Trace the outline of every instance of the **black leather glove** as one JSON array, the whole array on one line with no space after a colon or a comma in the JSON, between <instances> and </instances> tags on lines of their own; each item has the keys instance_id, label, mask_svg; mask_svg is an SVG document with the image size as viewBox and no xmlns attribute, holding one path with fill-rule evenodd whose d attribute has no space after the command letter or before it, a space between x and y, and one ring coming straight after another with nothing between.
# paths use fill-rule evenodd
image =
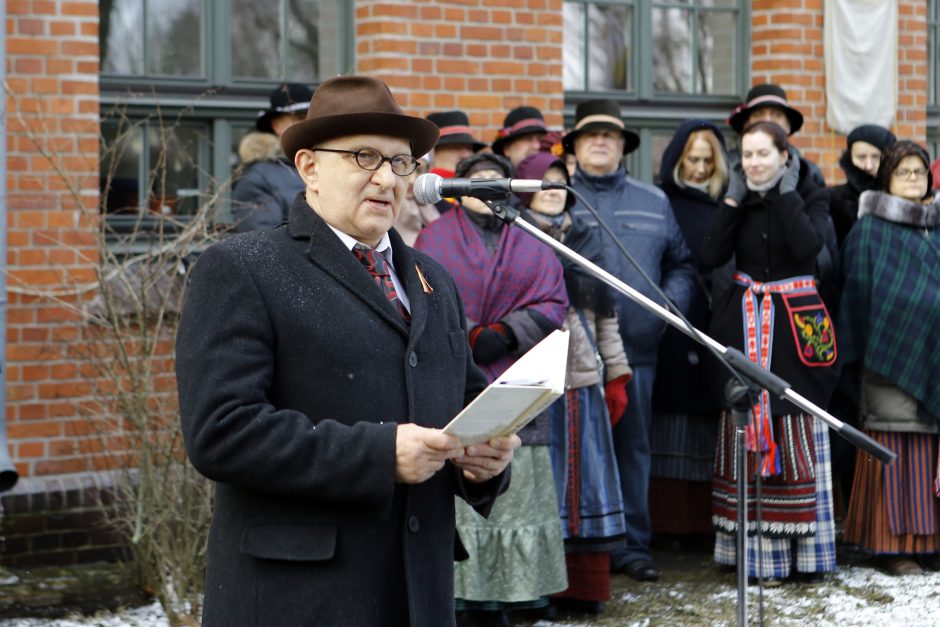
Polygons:
<instances>
[{"instance_id":1,"label":"black leather glove","mask_svg":"<svg viewBox=\"0 0 940 627\"><path fill-rule=\"evenodd\" d=\"M471 329L469 333L469 340L475 363L484 365L489 364L507 355L512 347L515 338L510 328L504 323L498 322L485 325L480 325Z\"/></svg>"},{"instance_id":2,"label":"black leather glove","mask_svg":"<svg viewBox=\"0 0 940 627\"><path fill-rule=\"evenodd\" d=\"M740 160L738 160L729 170L728 188L725 194L725 198L732 199L736 205L740 205L747 194L748 190L746 183L746 178Z\"/></svg>"},{"instance_id":3,"label":"black leather glove","mask_svg":"<svg viewBox=\"0 0 940 627\"><path fill-rule=\"evenodd\" d=\"M800 160L794 148L789 147L789 162L786 171L781 179L780 188L780 194L788 193L796 190L799 180L800 164Z\"/></svg>"}]
</instances>

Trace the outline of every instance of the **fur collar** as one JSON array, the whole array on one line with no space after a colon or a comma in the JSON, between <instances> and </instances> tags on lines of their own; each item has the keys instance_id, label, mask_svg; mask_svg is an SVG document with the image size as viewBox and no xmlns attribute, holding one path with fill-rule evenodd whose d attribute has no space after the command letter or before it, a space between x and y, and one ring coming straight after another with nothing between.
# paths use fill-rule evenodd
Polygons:
<instances>
[{"instance_id":1,"label":"fur collar","mask_svg":"<svg viewBox=\"0 0 940 627\"><path fill-rule=\"evenodd\" d=\"M920 228L936 228L940 223L940 192L932 192L932 196L926 204L918 203L883 192L877 191L865 191L860 195L858 218L870 215L892 222L910 225Z\"/></svg>"},{"instance_id":2,"label":"fur collar","mask_svg":"<svg viewBox=\"0 0 940 627\"><path fill-rule=\"evenodd\" d=\"M250 132L244 136L239 145L238 152L242 164L245 165L259 161L272 161L284 156L281 147L280 141L278 137L272 133L254 132Z\"/></svg>"}]
</instances>

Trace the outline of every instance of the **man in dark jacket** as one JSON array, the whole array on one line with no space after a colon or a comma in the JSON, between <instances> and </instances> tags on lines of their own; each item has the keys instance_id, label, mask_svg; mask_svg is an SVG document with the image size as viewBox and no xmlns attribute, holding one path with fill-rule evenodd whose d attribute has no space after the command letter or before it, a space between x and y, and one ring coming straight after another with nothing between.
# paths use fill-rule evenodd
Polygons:
<instances>
[{"instance_id":1,"label":"man in dark jacket","mask_svg":"<svg viewBox=\"0 0 940 627\"><path fill-rule=\"evenodd\" d=\"M295 83L285 83L274 89L269 95L270 107L258 114L255 131L247 134L240 142L238 151L243 170L233 187L232 198L233 231L246 232L277 225L286 222L289 208L297 194L304 190L304 185L292 162L287 159L281 151L279 138L291 125L304 119L313 93L307 86Z\"/></svg>"},{"instance_id":2,"label":"man in dark jacket","mask_svg":"<svg viewBox=\"0 0 940 627\"><path fill-rule=\"evenodd\" d=\"M592 100L580 104L576 110L576 126L563 140L565 151L576 156L578 163L572 186L592 204L643 269L662 289L670 300L684 312L688 306L694 286L694 272L690 255L669 203L662 191L629 177L621 162L624 155L635 150L639 143L639 136L625 129L618 104L611 100ZM659 573L651 559L648 490L651 457L649 437L652 391L656 367L657 347L666 324L625 297L619 297L619 311L621 335L634 373L627 387L628 405L624 416L614 429L614 441L620 470L627 524L627 549L611 554L612 568L641 581L657 580ZM654 300L661 301L634 266L623 257L605 233L605 247L609 254L608 269L629 285ZM597 221L579 203L572 211L597 229Z\"/></svg>"},{"instance_id":3,"label":"man in dark jacket","mask_svg":"<svg viewBox=\"0 0 940 627\"><path fill-rule=\"evenodd\" d=\"M434 123L404 114L382 80L345 75L323 82L313 98L306 118L282 135L284 153L295 162L307 189L291 206L287 225L232 237L204 252L194 268L177 340L177 376L184 443L194 467L218 483L209 543L204 625L442 626L454 624L453 559L467 555L455 534L454 495L460 496L485 515L509 479L506 470L520 439L515 435L464 448L441 428L486 385L468 349L465 312L451 277L429 257L407 247L392 228L417 160L433 146L438 134Z\"/></svg>"}]
</instances>

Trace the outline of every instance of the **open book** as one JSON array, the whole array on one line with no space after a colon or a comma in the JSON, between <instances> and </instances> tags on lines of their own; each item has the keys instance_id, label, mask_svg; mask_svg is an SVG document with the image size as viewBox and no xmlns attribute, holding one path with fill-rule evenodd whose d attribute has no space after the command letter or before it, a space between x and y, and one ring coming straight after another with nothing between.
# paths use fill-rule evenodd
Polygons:
<instances>
[{"instance_id":1,"label":"open book","mask_svg":"<svg viewBox=\"0 0 940 627\"><path fill-rule=\"evenodd\" d=\"M568 350L569 332L556 330L525 354L492 383L444 428L444 432L458 436L464 445L479 443L516 432L537 416L564 392Z\"/></svg>"}]
</instances>

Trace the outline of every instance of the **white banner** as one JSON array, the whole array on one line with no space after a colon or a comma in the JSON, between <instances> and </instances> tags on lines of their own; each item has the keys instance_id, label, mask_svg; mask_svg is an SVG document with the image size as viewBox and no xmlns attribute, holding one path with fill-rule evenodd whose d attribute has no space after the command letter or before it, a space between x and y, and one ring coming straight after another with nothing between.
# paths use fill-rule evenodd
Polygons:
<instances>
[{"instance_id":1,"label":"white banner","mask_svg":"<svg viewBox=\"0 0 940 627\"><path fill-rule=\"evenodd\" d=\"M845 135L861 124L875 124L890 129L895 117L897 104L898 32L898 0L825 0L824 35L827 111L827 123L831 128Z\"/></svg>"}]
</instances>

